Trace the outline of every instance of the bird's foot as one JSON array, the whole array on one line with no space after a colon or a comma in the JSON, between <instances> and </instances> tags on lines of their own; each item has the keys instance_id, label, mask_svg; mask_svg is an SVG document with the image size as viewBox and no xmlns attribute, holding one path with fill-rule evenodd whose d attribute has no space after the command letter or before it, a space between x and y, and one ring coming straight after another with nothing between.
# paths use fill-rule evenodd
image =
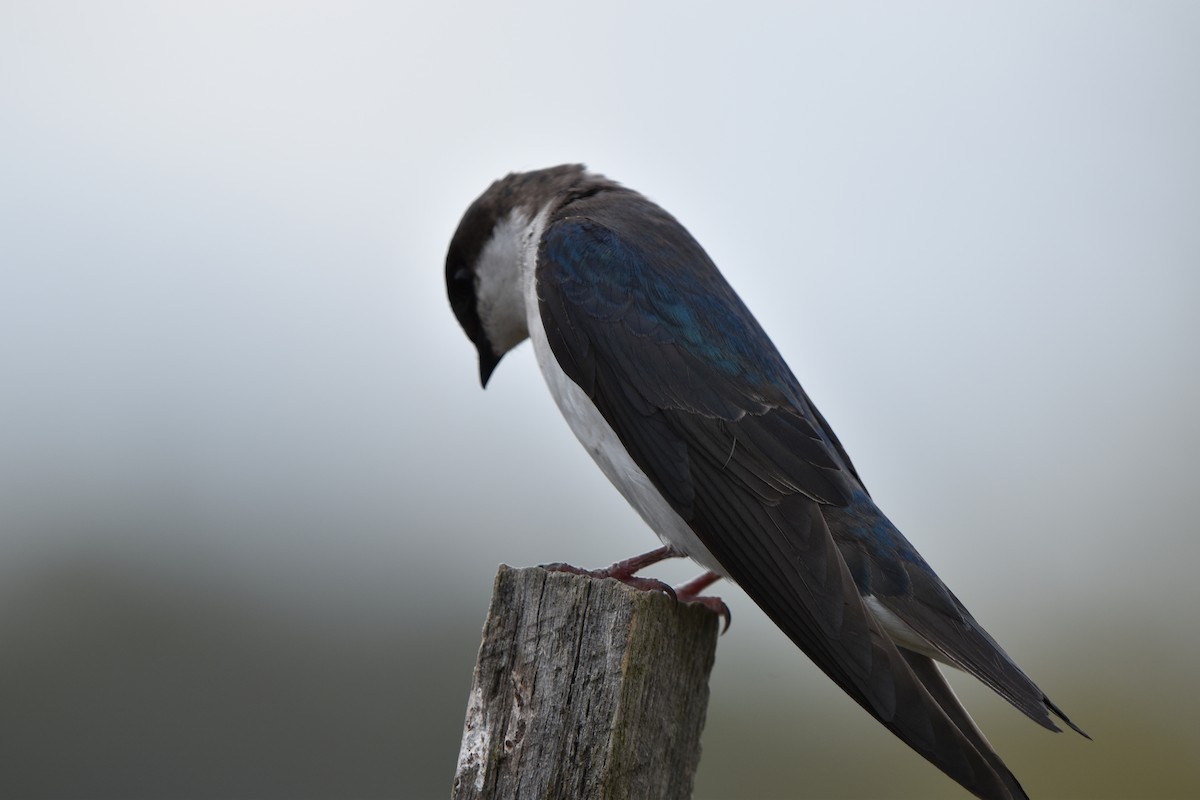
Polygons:
<instances>
[{"instance_id":1,"label":"bird's foot","mask_svg":"<svg viewBox=\"0 0 1200 800\"><path fill-rule=\"evenodd\" d=\"M613 578L634 588L645 591L661 591L676 599L676 592L668 583L655 579L635 576L637 571L667 559L681 556L670 548L665 546L653 551L614 563L605 569L587 570L560 562L540 565L543 569L598 578Z\"/></svg>"},{"instance_id":2,"label":"bird's foot","mask_svg":"<svg viewBox=\"0 0 1200 800\"><path fill-rule=\"evenodd\" d=\"M679 602L690 603L699 603L725 618L725 623L722 633L727 632L731 624L731 612L728 606L721 598L714 596L701 596L700 593L723 576L710 571L674 589L674 595Z\"/></svg>"}]
</instances>

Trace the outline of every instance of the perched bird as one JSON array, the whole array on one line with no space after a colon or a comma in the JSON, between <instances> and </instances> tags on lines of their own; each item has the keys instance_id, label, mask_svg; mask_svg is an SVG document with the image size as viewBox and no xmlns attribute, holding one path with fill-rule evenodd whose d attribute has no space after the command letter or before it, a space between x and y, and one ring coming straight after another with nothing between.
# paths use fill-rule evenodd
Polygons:
<instances>
[{"instance_id":1,"label":"perched bird","mask_svg":"<svg viewBox=\"0 0 1200 800\"><path fill-rule=\"evenodd\" d=\"M603 572L636 582L635 571L667 556L688 556L712 572L685 588L685 600L719 576L733 580L837 684L888 729L970 792L987 800L1027 796L955 696L934 660L970 672L1043 727L1058 732L1050 713L1082 734L986 632L873 501L841 444L758 323L695 239L670 214L640 194L578 165L565 165L498 179L467 209L449 246L445 275L452 309L477 350L483 385L507 352L528 337L551 393L576 436L616 487L666 546Z\"/></svg>"}]
</instances>

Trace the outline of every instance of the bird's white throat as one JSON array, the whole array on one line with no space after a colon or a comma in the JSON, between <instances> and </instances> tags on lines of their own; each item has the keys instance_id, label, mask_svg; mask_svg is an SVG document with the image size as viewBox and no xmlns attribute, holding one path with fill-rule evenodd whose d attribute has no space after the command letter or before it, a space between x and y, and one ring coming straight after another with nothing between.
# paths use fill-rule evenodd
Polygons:
<instances>
[{"instance_id":1,"label":"bird's white throat","mask_svg":"<svg viewBox=\"0 0 1200 800\"><path fill-rule=\"evenodd\" d=\"M525 296L522 277L524 258L523 249L531 227L528 217L515 210L497 224L481 252L476 268L476 295L477 309L484 331L496 354L503 354L527 338Z\"/></svg>"}]
</instances>

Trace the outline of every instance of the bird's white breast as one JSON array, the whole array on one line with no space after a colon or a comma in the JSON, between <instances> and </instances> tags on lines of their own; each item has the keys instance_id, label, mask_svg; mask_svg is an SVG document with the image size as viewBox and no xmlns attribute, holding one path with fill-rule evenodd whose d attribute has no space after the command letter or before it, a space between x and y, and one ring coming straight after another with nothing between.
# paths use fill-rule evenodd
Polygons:
<instances>
[{"instance_id":1,"label":"bird's white breast","mask_svg":"<svg viewBox=\"0 0 1200 800\"><path fill-rule=\"evenodd\" d=\"M523 239L522 277L528 328L537 362L557 405L577 438L607 477L665 544L686 555L708 569L724 575L724 570L683 519L675 511L631 458L615 433L587 395L563 371L550 347L540 312L536 288L536 264L538 245L546 224L547 212L542 212L530 224Z\"/></svg>"}]
</instances>

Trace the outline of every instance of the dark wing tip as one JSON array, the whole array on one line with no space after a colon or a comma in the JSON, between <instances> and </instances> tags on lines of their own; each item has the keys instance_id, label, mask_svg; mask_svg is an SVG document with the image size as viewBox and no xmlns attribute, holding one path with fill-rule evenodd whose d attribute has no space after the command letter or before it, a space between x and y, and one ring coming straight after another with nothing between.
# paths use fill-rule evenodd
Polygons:
<instances>
[{"instance_id":1,"label":"dark wing tip","mask_svg":"<svg viewBox=\"0 0 1200 800\"><path fill-rule=\"evenodd\" d=\"M1081 728L1070 720L1062 710L1047 697L1043 696L1042 700L1046 707L1065 724L1077 733L1090 741L1093 741L1092 737Z\"/></svg>"}]
</instances>

